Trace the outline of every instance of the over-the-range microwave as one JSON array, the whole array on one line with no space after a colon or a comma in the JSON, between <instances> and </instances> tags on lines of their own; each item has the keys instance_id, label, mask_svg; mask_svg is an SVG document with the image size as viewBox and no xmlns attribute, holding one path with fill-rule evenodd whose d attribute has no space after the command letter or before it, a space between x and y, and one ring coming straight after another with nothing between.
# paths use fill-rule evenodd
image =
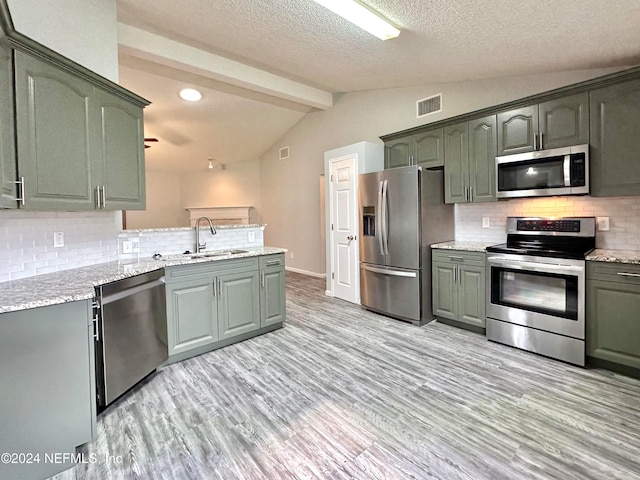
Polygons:
<instances>
[{"instance_id":1,"label":"over-the-range microwave","mask_svg":"<svg viewBox=\"0 0 640 480\"><path fill-rule=\"evenodd\" d=\"M589 194L589 144L496 157L496 181L497 185L496 194L497 198L527 197L583 194Z\"/></svg>"}]
</instances>

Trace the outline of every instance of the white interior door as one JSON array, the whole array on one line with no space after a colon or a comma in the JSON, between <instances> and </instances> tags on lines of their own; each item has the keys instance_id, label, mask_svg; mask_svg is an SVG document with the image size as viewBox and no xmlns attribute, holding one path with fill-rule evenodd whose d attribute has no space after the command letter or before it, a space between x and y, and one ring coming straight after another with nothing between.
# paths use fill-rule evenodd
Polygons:
<instances>
[{"instance_id":1,"label":"white interior door","mask_svg":"<svg viewBox=\"0 0 640 480\"><path fill-rule=\"evenodd\" d=\"M359 231L358 226L357 181L356 166L357 156L352 156L332 161L330 173L331 191L332 256L333 296L355 303L360 304L359 277L359 265L357 236Z\"/></svg>"}]
</instances>

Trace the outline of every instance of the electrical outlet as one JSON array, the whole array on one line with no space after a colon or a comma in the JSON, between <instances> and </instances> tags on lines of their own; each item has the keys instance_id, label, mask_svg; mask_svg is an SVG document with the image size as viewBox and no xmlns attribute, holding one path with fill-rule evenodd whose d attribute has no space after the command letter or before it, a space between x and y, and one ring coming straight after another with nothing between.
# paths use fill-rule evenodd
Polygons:
<instances>
[{"instance_id":1,"label":"electrical outlet","mask_svg":"<svg viewBox=\"0 0 640 480\"><path fill-rule=\"evenodd\" d=\"M609 217L597 217L597 222L598 230L601 231L609 231L610 227L609 221Z\"/></svg>"},{"instance_id":2,"label":"electrical outlet","mask_svg":"<svg viewBox=\"0 0 640 480\"><path fill-rule=\"evenodd\" d=\"M132 253L132 242L130 241L123 241L122 246L122 250L124 254Z\"/></svg>"},{"instance_id":3,"label":"electrical outlet","mask_svg":"<svg viewBox=\"0 0 640 480\"><path fill-rule=\"evenodd\" d=\"M290 253L290 259L293 259L294 258L294 254L292 250Z\"/></svg>"},{"instance_id":4,"label":"electrical outlet","mask_svg":"<svg viewBox=\"0 0 640 480\"><path fill-rule=\"evenodd\" d=\"M248 232L248 242L255 242L255 232Z\"/></svg>"},{"instance_id":5,"label":"electrical outlet","mask_svg":"<svg viewBox=\"0 0 640 480\"><path fill-rule=\"evenodd\" d=\"M135 253L139 253L140 251L140 247L139 238L132 238L131 240L132 248L132 252Z\"/></svg>"},{"instance_id":6,"label":"electrical outlet","mask_svg":"<svg viewBox=\"0 0 640 480\"><path fill-rule=\"evenodd\" d=\"M489 228L490 226L490 217L482 217L482 228Z\"/></svg>"},{"instance_id":7,"label":"electrical outlet","mask_svg":"<svg viewBox=\"0 0 640 480\"><path fill-rule=\"evenodd\" d=\"M54 232L54 248L63 247L64 245L64 232Z\"/></svg>"}]
</instances>

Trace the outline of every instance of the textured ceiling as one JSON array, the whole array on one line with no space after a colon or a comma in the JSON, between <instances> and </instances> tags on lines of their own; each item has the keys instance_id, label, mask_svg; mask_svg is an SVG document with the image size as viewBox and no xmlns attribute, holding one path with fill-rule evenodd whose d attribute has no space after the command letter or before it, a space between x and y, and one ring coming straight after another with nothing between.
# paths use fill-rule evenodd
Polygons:
<instances>
[{"instance_id":1,"label":"textured ceiling","mask_svg":"<svg viewBox=\"0 0 640 480\"><path fill-rule=\"evenodd\" d=\"M118 21L301 83L335 93L569 70L640 64L640 0L363 0L402 29L398 38L383 42L349 23L310 0L117 0ZM257 158L303 117L309 108L253 91L240 91L231 85L185 72L174 66L162 65L130 55L121 51L120 83L154 102L145 111L146 136L157 136L161 141L146 151L149 168L184 170L201 168L208 156L226 163ZM204 90L205 99L200 104L188 104L177 99L177 90L192 84Z\"/></svg>"},{"instance_id":2,"label":"textured ceiling","mask_svg":"<svg viewBox=\"0 0 640 480\"><path fill-rule=\"evenodd\" d=\"M398 38L383 42L354 26L310 0L117 0L119 20L166 36L332 92L343 92L555 71L640 64L640 0L486 0L367 0L363 2L382 13L403 30Z\"/></svg>"}]
</instances>

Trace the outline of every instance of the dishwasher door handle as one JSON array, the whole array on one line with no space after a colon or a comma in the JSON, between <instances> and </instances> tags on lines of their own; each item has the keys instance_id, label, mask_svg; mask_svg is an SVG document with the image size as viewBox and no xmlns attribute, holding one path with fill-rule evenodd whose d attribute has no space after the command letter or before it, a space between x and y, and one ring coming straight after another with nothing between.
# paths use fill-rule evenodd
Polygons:
<instances>
[{"instance_id":1,"label":"dishwasher door handle","mask_svg":"<svg viewBox=\"0 0 640 480\"><path fill-rule=\"evenodd\" d=\"M154 288L158 286L164 285L165 281L165 276L161 277L161 278L126 289L115 293L102 296L101 304L104 305L111 303L136 294L140 292Z\"/></svg>"}]
</instances>

